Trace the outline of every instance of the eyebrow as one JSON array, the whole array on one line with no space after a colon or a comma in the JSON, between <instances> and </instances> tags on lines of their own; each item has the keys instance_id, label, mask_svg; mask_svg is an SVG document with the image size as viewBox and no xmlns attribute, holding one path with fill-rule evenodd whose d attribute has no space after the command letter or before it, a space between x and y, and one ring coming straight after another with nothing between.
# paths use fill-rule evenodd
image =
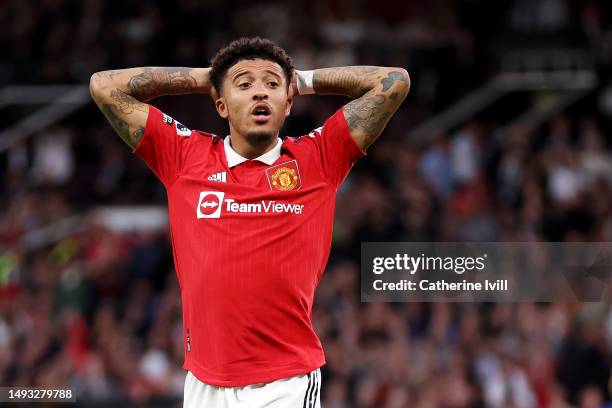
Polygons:
<instances>
[{"instance_id":1,"label":"eyebrow","mask_svg":"<svg viewBox=\"0 0 612 408\"><path fill-rule=\"evenodd\" d=\"M252 70L247 70L245 71L240 73L233 77L232 81L234 81L244 75L252 74ZM274 76L280 79L282 78L279 74L271 70L267 69L263 71Z\"/></svg>"}]
</instances>

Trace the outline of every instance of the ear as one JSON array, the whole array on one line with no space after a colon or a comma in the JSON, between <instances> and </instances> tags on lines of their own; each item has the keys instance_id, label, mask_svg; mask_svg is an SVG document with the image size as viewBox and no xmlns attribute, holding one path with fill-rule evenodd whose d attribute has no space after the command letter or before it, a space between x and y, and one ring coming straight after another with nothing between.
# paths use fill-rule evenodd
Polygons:
<instances>
[{"instance_id":1,"label":"ear","mask_svg":"<svg viewBox=\"0 0 612 408\"><path fill-rule=\"evenodd\" d=\"M223 119L227 119L228 117L228 109L224 98L222 97L221 97L215 100L215 106L218 113Z\"/></svg>"},{"instance_id":2,"label":"ear","mask_svg":"<svg viewBox=\"0 0 612 408\"><path fill-rule=\"evenodd\" d=\"M288 117L290 114L291 109L293 100L292 96L288 96L287 101L285 116Z\"/></svg>"}]
</instances>

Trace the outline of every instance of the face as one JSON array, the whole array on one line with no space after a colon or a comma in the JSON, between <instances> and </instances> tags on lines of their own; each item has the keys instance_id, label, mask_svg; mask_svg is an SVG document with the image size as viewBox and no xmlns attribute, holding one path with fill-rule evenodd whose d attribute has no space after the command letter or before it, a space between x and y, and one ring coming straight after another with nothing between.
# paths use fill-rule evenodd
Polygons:
<instances>
[{"instance_id":1,"label":"face","mask_svg":"<svg viewBox=\"0 0 612 408\"><path fill-rule=\"evenodd\" d=\"M243 60L230 67L223 80L221 95L216 99L215 104L218 112L223 118L228 119L232 135L238 135L244 137L252 146L267 144L276 137L290 111L292 99L287 90L287 81L280 65L271 61L259 59L253 60Z\"/></svg>"}]
</instances>

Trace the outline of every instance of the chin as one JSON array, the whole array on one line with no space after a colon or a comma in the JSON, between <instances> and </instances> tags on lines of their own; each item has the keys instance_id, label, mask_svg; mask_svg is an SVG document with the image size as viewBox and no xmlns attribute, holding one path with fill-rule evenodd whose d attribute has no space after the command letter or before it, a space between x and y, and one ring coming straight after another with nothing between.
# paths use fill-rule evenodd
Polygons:
<instances>
[{"instance_id":1,"label":"chin","mask_svg":"<svg viewBox=\"0 0 612 408\"><path fill-rule=\"evenodd\" d=\"M260 129L262 130L252 130L246 133L246 138L248 143L253 146L265 146L269 144L276 138L277 133L269 130Z\"/></svg>"}]
</instances>

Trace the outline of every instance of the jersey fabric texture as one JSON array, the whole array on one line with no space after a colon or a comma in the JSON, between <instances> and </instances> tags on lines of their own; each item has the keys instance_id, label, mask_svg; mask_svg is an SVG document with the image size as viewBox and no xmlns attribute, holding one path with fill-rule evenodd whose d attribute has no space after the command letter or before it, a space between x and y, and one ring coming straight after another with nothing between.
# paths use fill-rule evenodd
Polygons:
<instances>
[{"instance_id":1,"label":"jersey fabric texture","mask_svg":"<svg viewBox=\"0 0 612 408\"><path fill-rule=\"evenodd\" d=\"M228 165L223 140L214 135L189 129L151 105L143 138L134 152L144 160L165 186L167 192L171 237L176 271L181 290L183 312L185 368L201 381L210 385L233 387L268 382L311 372L325 363L322 347L311 323L314 292L322 276L330 252L336 191L355 162L364 155L351 137L342 110L338 110L322 127L304 136L282 140L279 157L271 164L256 160L247 160L232 167Z\"/></svg>"}]
</instances>

